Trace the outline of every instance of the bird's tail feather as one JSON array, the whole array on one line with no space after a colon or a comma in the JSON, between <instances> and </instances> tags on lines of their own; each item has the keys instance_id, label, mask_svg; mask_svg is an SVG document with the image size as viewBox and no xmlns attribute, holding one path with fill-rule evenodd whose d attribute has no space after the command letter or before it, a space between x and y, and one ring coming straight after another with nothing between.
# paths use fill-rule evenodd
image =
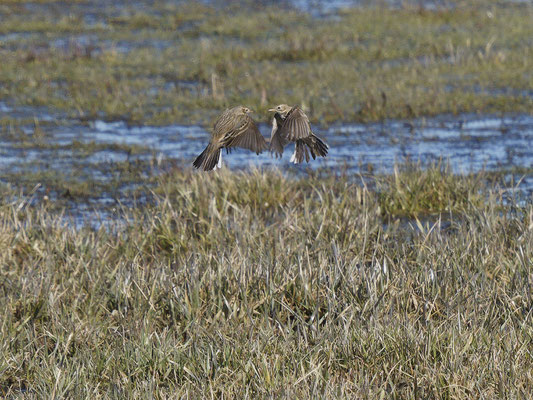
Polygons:
<instances>
[{"instance_id":1,"label":"bird's tail feather","mask_svg":"<svg viewBox=\"0 0 533 400\"><path fill-rule=\"evenodd\" d=\"M295 164L301 163L305 160L304 159L308 162L309 162L309 152L307 147L306 146L304 141L300 139L295 142L295 149L290 161L294 163Z\"/></svg>"},{"instance_id":2,"label":"bird's tail feather","mask_svg":"<svg viewBox=\"0 0 533 400\"><path fill-rule=\"evenodd\" d=\"M200 168L206 171L208 171L221 166L221 148L217 147L210 143L204 150L195 160L192 165L196 168Z\"/></svg>"},{"instance_id":3,"label":"bird's tail feather","mask_svg":"<svg viewBox=\"0 0 533 400\"><path fill-rule=\"evenodd\" d=\"M313 134L311 134L311 135L307 140L311 142L311 144L307 143L311 150L311 151L313 155L313 152L317 155L321 157L325 157L327 156L329 147L328 146L322 139L317 136ZM314 155L313 158L315 158Z\"/></svg>"},{"instance_id":4,"label":"bird's tail feather","mask_svg":"<svg viewBox=\"0 0 533 400\"><path fill-rule=\"evenodd\" d=\"M328 146L322 139L312 133L310 136L304 139L300 139L296 141L294 154L291 158L291 162L295 163L300 163L304 161L309 162L310 158L316 159L317 156L324 157L328 154Z\"/></svg>"}]
</instances>

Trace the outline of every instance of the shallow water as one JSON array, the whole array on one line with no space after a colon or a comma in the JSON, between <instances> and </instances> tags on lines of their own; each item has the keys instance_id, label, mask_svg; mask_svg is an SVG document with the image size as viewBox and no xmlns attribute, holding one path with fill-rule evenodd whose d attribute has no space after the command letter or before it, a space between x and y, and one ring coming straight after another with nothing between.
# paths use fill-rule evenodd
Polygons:
<instances>
[{"instance_id":1,"label":"shallow water","mask_svg":"<svg viewBox=\"0 0 533 400\"><path fill-rule=\"evenodd\" d=\"M380 124L364 125L347 125L329 130L324 134L330 138L332 158L337 164L342 157L349 163L373 164L379 171L388 172L395 161L407 158L421 161L424 165L442 159L449 161L455 173L475 172L483 169L492 170L516 167L531 167L533 163L533 120L532 116L496 117L463 116L458 118L445 117L418 120L411 122L391 121Z\"/></svg>"},{"instance_id":2,"label":"shallow water","mask_svg":"<svg viewBox=\"0 0 533 400\"><path fill-rule=\"evenodd\" d=\"M323 129L315 126L315 132L326 140L330 147L329 157L315 160L310 163L296 166L289 162L294 147L289 144L282 159L275 159L266 152L258 156L246 150L236 149L229 154L223 153L223 165L236 170L253 166L282 168L298 172L310 168L346 169L355 173L368 171L370 166L374 172L383 173L392 172L395 163L408 159L426 165L442 160L449 162L454 172L465 173L487 170L509 170L533 167L533 117L524 115L502 117L465 115L461 116L445 116L407 121L389 121L371 124L346 124ZM74 120L66 122L62 120L61 125L52 123L40 127L42 134L40 138L33 138L33 126L21 126L26 136L24 146L20 146L20 141L4 131L0 138L0 164L4 172L19 171L26 167L38 171L44 169L66 173L70 170L86 169L89 176L103 181L112 178L95 169L96 165L139 160L154 160L157 165L166 160L189 165L208 143L209 131L203 127L178 125L162 126L130 126L122 121L109 122L98 120L83 124ZM0 102L0 112L6 116L36 115L43 120L54 121L59 119L42 108L32 109L28 107L18 108ZM527 192L533 191L533 176L525 176L521 188ZM79 152L79 143L98 146L93 150ZM265 138L270 136L270 127L262 122L260 128ZM130 151L128 146L133 146L134 152ZM30 145L35 139L35 146Z\"/></svg>"},{"instance_id":3,"label":"shallow water","mask_svg":"<svg viewBox=\"0 0 533 400\"><path fill-rule=\"evenodd\" d=\"M501 118L489 116L464 116L457 119L444 117L411 121L391 121L373 124L347 124L323 130L316 128L315 132L326 140L330 147L329 156L301 166L293 166L288 162L294 146L288 146L282 159L272 158L267 152L257 156L250 152L238 149L223 155L224 162L228 168L243 168L251 165L301 169L325 167L332 168L347 167L349 171L357 172L371 164L376 172L391 172L395 163L408 159L427 165L440 159L449 160L454 172L465 173L486 170L510 169L514 167L533 167L533 116L508 116ZM209 139L209 131L199 126L127 127L123 122L111 122L95 121L93 125L77 133L78 140L93 140L97 142L145 145L163 157L189 162L202 151ZM260 128L264 136L268 138L270 129L268 125L261 123Z\"/></svg>"}]
</instances>

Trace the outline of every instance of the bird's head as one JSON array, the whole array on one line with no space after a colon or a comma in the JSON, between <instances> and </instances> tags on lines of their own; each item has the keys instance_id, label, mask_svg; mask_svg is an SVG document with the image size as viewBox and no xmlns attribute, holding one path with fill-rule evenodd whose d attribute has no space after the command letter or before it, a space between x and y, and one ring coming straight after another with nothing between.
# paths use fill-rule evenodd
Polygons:
<instances>
[{"instance_id":1,"label":"bird's head","mask_svg":"<svg viewBox=\"0 0 533 400\"><path fill-rule=\"evenodd\" d=\"M254 111L249 108L242 106L241 105L238 109L238 112L244 114L242 115L246 115L253 112Z\"/></svg>"},{"instance_id":2,"label":"bird's head","mask_svg":"<svg viewBox=\"0 0 533 400\"><path fill-rule=\"evenodd\" d=\"M268 111L272 112L276 112L283 116L286 116L288 113L292 108L292 107L285 104L281 104L277 106L268 110Z\"/></svg>"}]
</instances>

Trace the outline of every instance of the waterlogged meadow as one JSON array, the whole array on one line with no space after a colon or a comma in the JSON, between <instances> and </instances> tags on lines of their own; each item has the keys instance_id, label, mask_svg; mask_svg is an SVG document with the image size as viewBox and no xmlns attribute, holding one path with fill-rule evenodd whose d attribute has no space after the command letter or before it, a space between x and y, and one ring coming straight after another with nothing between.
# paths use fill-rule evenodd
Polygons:
<instances>
[{"instance_id":1,"label":"waterlogged meadow","mask_svg":"<svg viewBox=\"0 0 533 400\"><path fill-rule=\"evenodd\" d=\"M533 51L533 8L526 2L505 1L403 2L334 1L198 2L120 2L39 0L0 2L0 398L51 398L529 398L533 380L533 203ZM289 164L289 150L281 160L238 150L223 156L225 168L210 174L191 170L191 162L207 143L213 120L222 109L240 103L252 108L262 134L270 136L268 107L283 102L303 105L317 133L331 145L328 157L300 167Z\"/></svg>"},{"instance_id":2,"label":"waterlogged meadow","mask_svg":"<svg viewBox=\"0 0 533 400\"><path fill-rule=\"evenodd\" d=\"M385 118L409 118L430 114L470 112L530 112L532 106L531 39L533 35L531 7L521 2L476 2L459 2L435 9L409 4L402 8L366 7L345 10L324 18L318 18L297 10L287 10L276 4L244 7L237 2L222 9L198 2L117 4L76 2L66 5L50 2L39 3L7 2L1 7L0 48L3 61L1 96L26 105L54 107L73 117L119 119L134 123L168 124L172 123L205 124L228 104L243 103L257 110L260 118L266 119L266 106L283 100L308 106L313 120L324 124L342 121L373 121Z\"/></svg>"}]
</instances>

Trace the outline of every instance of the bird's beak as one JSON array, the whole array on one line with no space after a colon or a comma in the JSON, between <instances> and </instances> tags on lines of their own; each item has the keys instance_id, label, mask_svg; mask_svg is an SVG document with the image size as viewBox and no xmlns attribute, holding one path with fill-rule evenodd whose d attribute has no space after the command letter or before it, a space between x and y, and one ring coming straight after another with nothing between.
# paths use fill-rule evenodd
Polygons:
<instances>
[{"instance_id":1,"label":"bird's beak","mask_svg":"<svg viewBox=\"0 0 533 400\"><path fill-rule=\"evenodd\" d=\"M274 108L267 110L270 112L276 112L276 109Z\"/></svg>"}]
</instances>

